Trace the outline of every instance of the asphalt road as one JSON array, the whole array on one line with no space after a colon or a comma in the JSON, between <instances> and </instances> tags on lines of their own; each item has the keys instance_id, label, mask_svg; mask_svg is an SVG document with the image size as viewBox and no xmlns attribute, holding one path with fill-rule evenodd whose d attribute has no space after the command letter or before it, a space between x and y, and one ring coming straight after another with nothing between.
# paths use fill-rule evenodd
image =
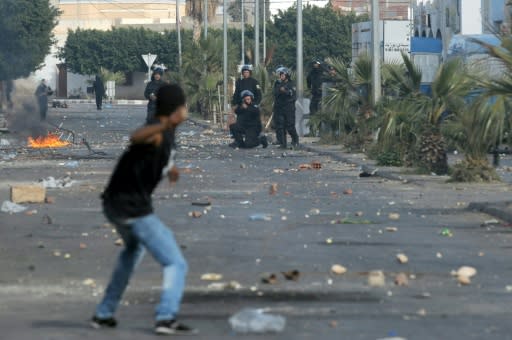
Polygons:
<instances>
[{"instance_id":1,"label":"asphalt road","mask_svg":"<svg viewBox=\"0 0 512 340\"><path fill-rule=\"evenodd\" d=\"M182 319L199 328L201 339L252 338L277 339L375 339L397 336L408 339L512 339L510 332L512 286L512 229L501 224L480 226L492 217L466 211L465 204L473 198L484 199L503 189L504 185L477 188L404 184L374 177L361 179L355 166L341 163L304 151L282 151L276 148L245 150L233 150L226 146L230 139L222 132L207 130L187 122L180 130L179 166L184 170L176 188L162 182L154 197L156 211L174 231L190 266L187 290L181 314ZM0 162L0 200L9 200L9 186L16 183L69 176L75 181L70 188L47 189L55 204L29 204L30 214L0 214L0 339L152 339L152 315L160 281L160 269L149 256L143 261L132 281L119 312L120 326L115 330L92 330L87 322L108 278L119 249L114 243L117 238L101 214L99 196L130 132L144 120L144 107L113 107L97 113L92 105L77 104L69 109L50 112L50 121L76 132L76 145L56 150L31 150L26 148L25 135L17 133L0 136L9 140L11 145L0 147L1 154L15 153L15 159ZM227 321L230 315L245 307L266 308L287 318L285 332L271 335L238 335L231 330ZM237 281L242 289L215 290L199 278L205 273L223 274L222 282ZM468 264L479 270L469 286L461 286L449 272ZM386 286L368 287L368 271L381 270L386 274ZM301 275L298 281L286 281L279 272L298 269ZM400 271L409 276L409 286L398 287L392 281ZM279 283L272 285L261 284L261 276L276 272ZM322 170L299 170L301 164L310 164L314 159L322 164ZM341 264L349 270L340 276L329 273L332 264ZM252 214L265 214L270 221L250 221ZM396 258L397 253L407 254L409 262L401 265ZM207 200L212 202L210 210L191 204ZM86 138L94 153L78 142ZM441 236L440 231L449 228L453 237ZM277 193L269 195L270 184L277 184ZM197 219L188 215L199 210L203 215ZM389 219L389 213L399 213L400 219ZM386 231L388 227L396 227L396 232Z\"/></svg>"}]
</instances>

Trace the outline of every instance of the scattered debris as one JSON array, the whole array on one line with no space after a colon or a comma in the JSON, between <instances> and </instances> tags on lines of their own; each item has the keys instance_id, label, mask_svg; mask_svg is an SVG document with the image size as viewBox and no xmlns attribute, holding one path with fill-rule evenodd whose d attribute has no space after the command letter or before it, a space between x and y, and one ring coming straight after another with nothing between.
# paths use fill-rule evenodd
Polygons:
<instances>
[{"instance_id":1,"label":"scattered debris","mask_svg":"<svg viewBox=\"0 0 512 340\"><path fill-rule=\"evenodd\" d=\"M422 308L420 309L416 312L417 315L422 316L423 316L423 317L427 315L427 313L426 309Z\"/></svg>"},{"instance_id":2,"label":"scattered debris","mask_svg":"<svg viewBox=\"0 0 512 340\"><path fill-rule=\"evenodd\" d=\"M469 285L471 282L471 277L475 276L477 274L477 270L473 267L467 266L461 266L456 272L452 272L452 275L456 275L457 277L458 282L463 285Z\"/></svg>"},{"instance_id":3,"label":"scattered debris","mask_svg":"<svg viewBox=\"0 0 512 340\"><path fill-rule=\"evenodd\" d=\"M394 281L395 285L400 286L408 286L409 282L407 275L404 273L400 273L398 274L397 274Z\"/></svg>"},{"instance_id":4,"label":"scattered debris","mask_svg":"<svg viewBox=\"0 0 512 340\"><path fill-rule=\"evenodd\" d=\"M362 217L363 216L363 212L361 211L359 211L355 213L355 216L358 217Z\"/></svg>"},{"instance_id":5,"label":"scattered debris","mask_svg":"<svg viewBox=\"0 0 512 340\"><path fill-rule=\"evenodd\" d=\"M359 175L359 177L363 178L368 177L375 176L378 171L378 169L374 169L374 170L370 172L366 171L362 171Z\"/></svg>"},{"instance_id":6,"label":"scattered debris","mask_svg":"<svg viewBox=\"0 0 512 340\"><path fill-rule=\"evenodd\" d=\"M308 170L312 168L311 164L300 164L298 168L300 170Z\"/></svg>"},{"instance_id":7,"label":"scattered debris","mask_svg":"<svg viewBox=\"0 0 512 340\"><path fill-rule=\"evenodd\" d=\"M241 201L240 204L243 205L251 205L252 203L252 202L247 200L245 201Z\"/></svg>"},{"instance_id":8,"label":"scattered debris","mask_svg":"<svg viewBox=\"0 0 512 340\"><path fill-rule=\"evenodd\" d=\"M351 195L353 194L353 190L350 188L346 189L343 191L344 196L345 195Z\"/></svg>"},{"instance_id":9,"label":"scattered debris","mask_svg":"<svg viewBox=\"0 0 512 340\"><path fill-rule=\"evenodd\" d=\"M263 309L251 309L247 308L238 312L229 318L229 322L233 330L238 333L264 333L271 332L276 333L281 332L284 330L286 323L286 319L280 315L266 314Z\"/></svg>"},{"instance_id":10,"label":"scattered debris","mask_svg":"<svg viewBox=\"0 0 512 340\"><path fill-rule=\"evenodd\" d=\"M119 238L113 243L117 246L123 246L124 244L124 242L122 238Z\"/></svg>"},{"instance_id":11,"label":"scattered debris","mask_svg":"<svg viewBox=\"0 0 512 340\"><path fill-rule=\"evenodd\" d=\"M193 207L194 206L211 206L212 202L208 199L205 200L198 200L191 203Z\"/></svg>"},{"instance_id":12,"label":"scattered debris","mask_svg":"<svg viewBox=\"0 0 512 340\"><path fill-rule=\"evenodd\" d=\"M92 278L88 278L82 281L82 283L83 285L92 287L96 287L96 283L95 280L91 279Z\"/></svg>"},{"instance_id":13,"label":"scattered debris","mask_svg":"<svg viewBox=\"0 0 512 340\"><path fill-rule=\"evenodd\" d=\"M389 232L394 232L398 231L398 228L394 227L386 227L385 230Z\"/></svg>"},{"instance_id":14,"label":"scattered debris","mask_svg":"<svg viewBox=\"0 0 512 340\"><path fill-rule=\"evenodd\" d=\"M389 213L388 216L389 219L392 220L399 220L400 218L400 214L398 213Z\"/></svg>"},{"instance_id":15,"label":"scattered debris","mask_svg":"<svg viewBox=\"0 0 512 340\"><path fill-rule=\"evenodd\" d=\"M385 281L385 276L383 272L384 271L377 270L375 271L370 271L368 275L368 285L372 287L381 287L385 286L386 282Z\"/></svg>"},{"instance_id":16,"label":"scattered debris","mask_svg":"<svg viewBox=\"0 0 512 340\"><path fill-rule=\"evenodd\" d=\"M48 204L54 204L55 202L55 198L52 196L47 196L45 199L45 203Z\"/></svg>"},{"instance_id":17,"label":"scattered debris","mask_svg":"<svg viewBox=\"0 0 512 340\"><path fill-rule=\"evenodd\" d=\"M322 168L322 165L320 161L312 161L311 164L312 169L319 170Z\"/></svg>"},{"instance_id":18,"label":"scattered debris","mask_svg":"<svg viewBox=\"0 0 512 340\"><path fill-rule=\"evenodd\" d=\"M223 277L222 274L214 273L206 273L202 275L200 279L203 281L218 281L222 280Z\"/></svg>"},{"instance_id":19,"label":"scattered debris","mask_svg":"<svg viewBox=\"0 0 512 340\"><path fill-rule=\"evenodd\" d=\"M44 179L40 180L44 188L66 188L70 187L75 184L75 181L70 178L72 177L67 176L63 178L59 179L55 179L55 178L51 176Z\"/></svg>"},{"instance_id":20,"label":"scattered debris","mask_svg":"<svg viewBox=\"0 0 512 340\"><path fill-rule=\"evenodd\" d=\"M482 225L482 226L497 225L501 223L496 219L489 219L491 220L486 220Z\"/></svg>"},{"instance_id":21,"label":"scattered debris","mask_svg":"<svg viewBox=\"0 0 512 340\"><path fill-rule=\"evenodd\" d=\"M286 280L294 281L298 281L298 280L300 276L300 272L297 270L293 270L286 272L282 272L282 273Z\"/></svg>"},{"instance_id":22,"label":"scattered debris","mask_svg":"<svg viewBox=\"0 0 512 340\"><path fill-rule=\"evenodd\" d=\"M273 218L269 215L264 213L256 213L249 216L249 218L250 221L271 221L272 219Z\"/></svg>"},{"instance_id":23,"label":"scattered debris","mask_svg":"<svg viewBox=\"0 0 512 340\"><path fill-rule=\"evenodd\" d=\"M63 254L61 252L57 250L58 251L54 251L53 254L55 257L59 257Z\"/></svg>"},{"instance_id":24,"label":"scattered debris","mask_svg":"<svg viewBox=\"0 0 512 340\"><path fill-rule=\"evenodd\" d=\"M87 245L84 243L80 243L79 246L80 249L87 249Z\"/></svg>"},{"instance_id":25,"label":"scattered debris","mask_svg":"<svg viewBox=\"0 0 512 340\"><path fill-rule=\"evenodd\" d=\"M10 191L11 201L14 203L42 203L45 201L46 193L45 187L39 184L18 184L12 186Z\"/></svg>"},{"instance_id":26,"label":"scattered debris","mask_svg":"<svg viewBox=\"0 0 512 340\"><path fill-rule=\"evenodd\" d=\"M278 184L276 183L272 183L270 186L269 190L269 194L271 195L275 195L278 191Z\"/></svg>"},{"instance_id":27,"label":"scattered debris","mask_svg":"<svg viewBox=\"0 0 512 340\"><path fill-rule=\"evenodd\" d=\"M325 240L326 244L332 244L333 243L333 239L332 238L328 238Z\"/></svg>"},{"instance_id":28,"label":"scattered debris","mask_svg":"<svg viewBox=\"0 0 512 340\"><path fill-rule=\"evenodd\" d=\"M310 215L318 215L320 214L320 210L316 208L312 208L309 212Z\"/></svg>"},{"instance_id":29,"label":"scattered debris","mask_svg":"<svg viewBox=\"0 0 512 340\"><path fill-rule=\"evenodd\" d=\"M331 273L335 274L336 275L342 275L346 273L347 272L347 268L343 266L338 264L333 264L331 268Z\"/></svg>"},{"instance_id":30,"label":"scattered debris","mask_svg":"<svg viewBox=\"0 0 512 340\"><path fill-rule=\"evenodd\" d=\"M203 215L202 212L198 211L192 211L188 213L188 216L191 217L195 218L199 218Z\"/></svg>"},{"instance_id":31,"label":"scattered debris","mask_svg":"<svg viewBox=\"0 0 512 340\"><path fill-rule=\"evenodd\" d=\"M277 278L276 274L271 273L271 274L266 275L261 278L261 282L265 284L277 284L278 281Z\"/></svg>"},{"instance_id":32,"label":"scattered debris","mask_svg":"<svg viewBox=\"0 0 512 340\"><path fill-rule=\"evenodd\" d=\"M35 209L31 210L27 211L26 210L25 215L30 216L37 214L39 212Z\"/></svg>"},{"instance_id":33,"label":"scattered debris","mask_svg":"<svg viewBox=\"0 0 512 340\"><path fill-rule=\"evenodd\" d=\"M375 224L372 221L364 219L354 219L347 217L340 220L335 220L335 223L332 224Z\"/></svg>"},{"instance_id":34,"label":"scattered debris","mask_svg":"<svg viewBox=\"0 0 512 340\"><path fill-rule=\"evenodd\" d=\"M402 253L400 253L396 255L396 257L399 263L404 264L408 263L408 257L404 254Z\"/></svg>"},{"instance_id":35,"label":"scattered debris","mask_svg":"<svg viewBox=\"0 0 512 340\"><path fill-rule=\"evenodd\" d=\"M437 258L441 259L443 257L442 253L438 252L437 251L436 256Z\"/></svg>"},{"instance_id":36,"label":"scattered debris","mask_svg":"<svg viewBox=\"0 0 512 340\"><path fill-rule=\"evenodd\" d=\"M335 320L331 320L330 322L329 320L329 327L333 328L337 328L338 324L339 323Z\"/></svg>"},{"instance_id":37,"label":"scattered debris","mask_svg":"<svg viewBox=\"0 0 512 340\"><path fill-rule=\"evenodd\" d=\"M28 208L27 207L14 203L10 201L4 201L0 209L3 212L12 214L13 213L19 213L24 211Z\"/></svg>"},{"instance_id":38,"label":"scattered debris","mask_svg":"<svg viewBox=\"0 0 512 340\"><path fill-rule=\"evenodd\" d=\"M450 229L446 228L445 228L441 230L440 235L446 237L452 237L453 235L453 234Z\"/></svg>"},{"instance_id":39,"label":"scattered debris","mask_svg":"<svg viewBox=\"0 0 512 340\"><path fill-rule=\"evenodd\" d=\"M10 142L6 139L0 139L0 146L10 146Z\"/></svg>"},{"instance_id":40,"label":"scattered debris","mask_svg":"<svg viewBox=\"0 0 512 340\"><path fill-rule=\"evenodd\" d=\"M273 172L278 174L282 174L285 173L285 170L281 169L274 169Z\"/></svg>"},{"instance_id":41,"label":"scattered debris","mask_svg":"<svg viewBox=\"0 0 512 340\"><path fill-rule=\"evenodd\" d=\"M44 224L49 224L47 225L53 224L53 220L49 215L45 214L42 218L41 223Z\"/></svg>"}]
</instances>

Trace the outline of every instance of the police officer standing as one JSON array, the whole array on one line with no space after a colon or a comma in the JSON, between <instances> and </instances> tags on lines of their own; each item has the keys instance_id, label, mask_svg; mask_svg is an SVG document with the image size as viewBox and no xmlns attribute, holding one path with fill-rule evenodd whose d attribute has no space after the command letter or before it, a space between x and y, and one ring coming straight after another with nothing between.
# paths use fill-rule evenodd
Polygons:
<instances>
[{"instance_id":1,"label":"police officer standing","mask_svg":"<svg viewBox=\"0 0 512 340\"><path fill-rule=\"evenodd\" d=\"M159 67L154 70L152 75L151 80L147 85L145 89L144 95L147 100L148 98L147 111L146 122L149 123L153 120L156 110L156 98L157 100L156 94L161 86L165 85L165 83L162 79L163 74L164 70Z\"/></svg>"},{"instance_id":2,"label":"police officer standing","mask_svg":"<svg viewBox=\"0 0 512 340\"><path fill-rule=\"evenodd\" d=\"M274 98L274 114L277 140L281 148L287 148L287 131L292 139L292 147L298 147L299 143L299 137L295 127L295 112L296 90L295 84L293 82L290 78L291 75L289 70L284 67L279 67L276 72L279 76L279 79L275 82L273 90Z\"/></svg>"},{"instance_id":3,"label":"police officer standing","mask_svg":"<svg viewBox=\"0 0 512 340\"><path fill-rule=\"evenodd\" d=\"M236 106L243 104L241 95L243 91L247 90L253 93L254 98L253 105L259 106L262 98L261 89L259 84L257 80L252 77L252 67L249 65L243 65L241 72L241 78L236 81L234 95L233 93L232 103L234 110Z\"/></svg>"},{"instance_id":4,"label":"police officer standing","mask_svg":"<svg viewBox=\"0 0 512 340\"><path fill-rule=\"evenodd\" d=\"M311 91L310 114L313 115L318 112L322 96L323 71L321 67L321 61L315 60L312 65L312 69L309 73L307 77L307 87Z\"/></svg>"}]
</instances>

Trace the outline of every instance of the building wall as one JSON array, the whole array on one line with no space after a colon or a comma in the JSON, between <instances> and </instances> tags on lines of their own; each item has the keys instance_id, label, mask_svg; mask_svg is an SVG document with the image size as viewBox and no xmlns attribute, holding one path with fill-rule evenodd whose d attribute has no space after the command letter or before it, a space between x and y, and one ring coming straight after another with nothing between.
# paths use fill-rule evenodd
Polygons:
<instances>
[{"instance_id":1,"label":"building wall","mask_svg":"<svg viewBox=\"0 0 512 340\"><path fill-rule=\"evenodd\" d=\"M383 20L393 19L398 20L405 20L409 19L411 0L379 0L380 10L380 18ZM370 1L366 0L332 0L331 2L334 8L338 9L339 11L348 13L353 12L358 15L371 14L371 8Z\"/></svg>"}]
</instances>

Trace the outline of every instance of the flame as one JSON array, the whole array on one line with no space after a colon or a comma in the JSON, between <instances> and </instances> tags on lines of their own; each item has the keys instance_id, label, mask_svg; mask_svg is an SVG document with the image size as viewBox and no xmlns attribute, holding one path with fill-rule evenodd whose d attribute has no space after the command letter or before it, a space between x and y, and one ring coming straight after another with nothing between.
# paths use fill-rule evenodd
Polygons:
<instances>
[{"instance_id":1,"label":"flame","mask_svg":"<svg viewBox=\"0 0 512 340\"><path fill-rule=\"evenodd\" d=\"M51 148L64 147L69 145L71 143L60 140L58 136L53 134L49 134L46 136L41 136L36 138L28 137L28 146L34 148Z\"/></svg>"}]
</instances>

